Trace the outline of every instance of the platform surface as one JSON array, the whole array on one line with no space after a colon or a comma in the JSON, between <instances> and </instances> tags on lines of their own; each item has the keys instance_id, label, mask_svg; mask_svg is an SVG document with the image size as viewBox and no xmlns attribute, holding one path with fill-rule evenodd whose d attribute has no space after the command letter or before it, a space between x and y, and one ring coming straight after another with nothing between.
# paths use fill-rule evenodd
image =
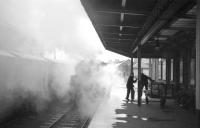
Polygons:
<instances>
[{"instance_id":1,"label":"platform surface","mask_svg":"<svg viewBox=\"0 0 200 128\"><path fill-rule=\"evenodd\" d=\"M89 128L197 128L197 120L195 114L193 113L180 108L175 105L173 100L167 100L165 108L160 108L160 103L155 101L148 104L143 103L140 108L137 104L137 102L128 102L124 100L126 93L126 89L124 85L116 85L112 87L111 92L109 97L104 100L98 108L89 126Z\"/></svg>"}]
</instances>

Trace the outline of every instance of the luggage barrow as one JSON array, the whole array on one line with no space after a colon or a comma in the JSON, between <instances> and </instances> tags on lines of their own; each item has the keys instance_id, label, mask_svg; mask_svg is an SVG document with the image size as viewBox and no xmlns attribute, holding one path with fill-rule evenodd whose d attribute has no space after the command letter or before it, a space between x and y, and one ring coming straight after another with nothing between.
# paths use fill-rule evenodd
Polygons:
<instances>
[{"instance_id":1,"label":"luggage barrow","mask_svg":"<svg viewBox=\"0 0 200 128\"><path fill-rule=\"evenodd\" d=\"M165 106L166 101L167 87L166 89L167 85L163 82L151 82L151 83L149 88L150 89L145 92L146 98L146 103L148 104L149 102L148 97L151 98L160 99L160 106L163 107Z\"/></svg>"}]
</instances>

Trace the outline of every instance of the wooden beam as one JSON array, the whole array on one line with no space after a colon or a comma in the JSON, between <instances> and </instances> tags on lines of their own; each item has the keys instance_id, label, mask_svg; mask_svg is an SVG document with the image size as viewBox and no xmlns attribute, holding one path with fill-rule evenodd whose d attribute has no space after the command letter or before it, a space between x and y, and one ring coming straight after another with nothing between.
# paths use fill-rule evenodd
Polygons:
<instances>
[{"instance_id":1,"label":"wooden beam","mask_svg":"<svg viewBox=\"0 0 200 128\"><path fill-rule=\"evenodd\" d=\"M189 26L175 27L168 27L164 29L173 30L180 30L187 31L191 31L195 30L196 26L195 28L195 24L194 26Z\"/></svg>"},{"instance_id":2,"label":"wooden beam","mask_svg":"<svg viewBox=\"0 0 200 128\"><path fill-rule=\"evenodd\" d=\"M135 36L137 35L129 32L124 33L126 32L115 32L105 31L101 30L101 33L102 35L107 34L120 35L124 36L122 35L126 36L124 35L131 36Z\"/></svg>"},{"instance_id":3,"label":"wooden beam","mask_svg":"<svg viewBox=\"0 0 200 128\"><path fill-rule=\"evenodd\" d=\"M103 38L113 38L126 39L134 40L136 37L136 35L132 35L126 34L128 35L119 33L113 34L109 33L111 34L107 33L102 33Z\"/></svg>"},{"instance_id":4,"label":"wooden beam","mask_svg":"<svg viewBox=\"0 0 200 128\"><path fill-rule=\"evenodd\" d=\"M129 39L125 38L127 39L117 38L104 38L104 40L111 40L124 41L133 41L133 39Z\"/></svg>"},{"instance_id":5,"label":"wooden beam","mask_svg":"<svg viewBox=\"0 0 200 128\"><path fill-rule=\"evenodd\" d=\"M115 53L123 55L127 57L132 57L130 56L132 55L127 52L120 50L122 49L118 49L111 47L107 47L106 49Z\"/></svg>"},{"instance_id":6,"label":"wooden beam","mask_svg":"<svg viewBox=\"0 0 200 128\"><path fill-rule=\"evenodd\" d=\"M159 58L157 59L164 57L162 58L166 57L162 54L158 55L160 54L143 54L142 52L141 57L144 58ZM132 55L133 58L137 58L137 52L133 54Z\"/></svg>"},{"instance_id":7,"label":"wooden beam","mask_svg":"<svg viewBox=\"0 0 200 128\"><path fill-rule=\"evenodd\" d=\"M146 16L150 13L146 12L137 12L129 10L121 9L116 10L108 9L104 9L100 10L97 10L94 12L99 13L106 13L115 14L119 14L124 13L125 15L140 16Z\"/></svg>"},{"instance_id":8,"label":"wooden beam","mask_svg":"<svg viewBox=\"0 0 200 128\"><path fill-rule=\"evenodd\" d=\"M136 34L128 33L116 33L106 32L102 32L102 34L108 34L109 35L110 34L115 35L119 35L124 36L122 35L132 36L136 36Z\"/></svg>"},{"instance_id":9,"label":"wooden beam","mask_svg":"<svg viewBox=\"0 0 200 128\"><path fill-rule=\"evenodd\" d=\"M176 18L179 17L177 18L190 19L196 19L196 15L188 14L179 14L181 15L176 15L175 18Z\"/></svg>"},{"instance_id":10,"label":"wooden beam","mask_svg":"<svg viewBox=\"0 0 200 128\"><path fill-rule=\"evenodd\" d=\"M138 29L142 27L129 25L123 24L96 24L96 26L103 27L120 27L120 26L128 28Z\"/></svg>"},{"instance_id":11,"label":"wooden beam","mask_svg":"<svg viewBox=\"0 0 200 128\"><path fill-rule=\"evenodd\" d=\"M131 52L134 53L138 50L138 46L136 46L134 50Z\"/></svg>"},{"instance_id":12,"label":"wooden beam","mask_svg":"<svg viewBox=\"0 0 200 128\"><path fill-rule=\"evenodd\" d=\"M168 8L162 13L158 19L146 33L144 36L143 35L140 41L140 44L143 45L157 32L169 21L172 17L176 15L176 14L179 10L180 9L190 0L174 0L174 2L170 4ZM138 50L134 50L137 48L135 47L132 51L132 53L136 51Z\"/></svg>"},{"instance_id":13,"label":"wooden beam","mask_svg":"<svg viewBox=\"0 0 200 128\"><path fill-rule=\"evenodd\" d=\"M156 38L170 38L172 36L168 35L156 35L152 37L155 39Z\"/></svg>"}]
</instances>

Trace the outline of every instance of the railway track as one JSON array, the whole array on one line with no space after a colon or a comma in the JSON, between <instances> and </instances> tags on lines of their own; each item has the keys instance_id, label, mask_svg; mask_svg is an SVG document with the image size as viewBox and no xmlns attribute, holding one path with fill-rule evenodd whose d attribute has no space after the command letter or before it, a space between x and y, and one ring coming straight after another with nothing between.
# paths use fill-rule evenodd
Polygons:
<instances>
[{"instance_id":1,"label":"railway track","mask_svg":"<svg viewBox=\"0 0 200 128\"><path fill-rule=\"evenodd\" d=\"M82 117L79 112L77 108L71 107L71 109L69 109L66 111L61 111L57 113L53 114L51 118L40 126L40 128L87 128L91 119L90 117Z\"/></svg>"},{"instance_id":2,"label":"railway track","mask_svg":"<svg viewBox=\"0 0 200 128\"><path fill-rule=\"evenodd\" d=\"M12 120L4 124L0 124L0 128L40 128L87 128L91 119L90 117L86 117L80 114L80 113L77 107L72 103L73 104L69 104L59 105L49 112L48 112L44 115L35 117L30 119L27 117L20 119L20 116L18 119L14 120Z\"/></svg>"}]
</instances>

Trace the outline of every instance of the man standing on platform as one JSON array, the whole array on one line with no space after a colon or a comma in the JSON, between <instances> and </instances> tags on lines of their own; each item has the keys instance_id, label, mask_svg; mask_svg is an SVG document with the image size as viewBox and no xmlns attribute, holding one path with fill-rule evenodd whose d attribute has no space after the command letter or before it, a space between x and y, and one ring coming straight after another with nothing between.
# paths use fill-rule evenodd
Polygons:
<instances>
[{"instance_id":1,"label":"man standing on platform","mask_svg":"<svg viewBox=\"0 0 200 128\"><path fill-rule=\"evenodd\" d=\"M141 73L141 91L140 95L141 93L140 98L142 95L143 89L145 86L145 93L147 93L148 87L148 80L153 81L150 77L147 76L143 73ZM146 94L146 103L148 103L148 98Z\"/></svg>"},{"instance_id":2,"label":"man standing on platform","mask_svg":"<svg viewBox=\"0 0 200 128\"><path fill-rule=\"evenodd\" d=\"M130 75L127 82L126 86L127 88L127 92L126 99L129 100L129 95L131 92L131 101L134 101L134 96L135 94L133 82L134 84L137 80L138 79L134 80L134 74L130 74Z\"/></svg>"}]
</instances>

